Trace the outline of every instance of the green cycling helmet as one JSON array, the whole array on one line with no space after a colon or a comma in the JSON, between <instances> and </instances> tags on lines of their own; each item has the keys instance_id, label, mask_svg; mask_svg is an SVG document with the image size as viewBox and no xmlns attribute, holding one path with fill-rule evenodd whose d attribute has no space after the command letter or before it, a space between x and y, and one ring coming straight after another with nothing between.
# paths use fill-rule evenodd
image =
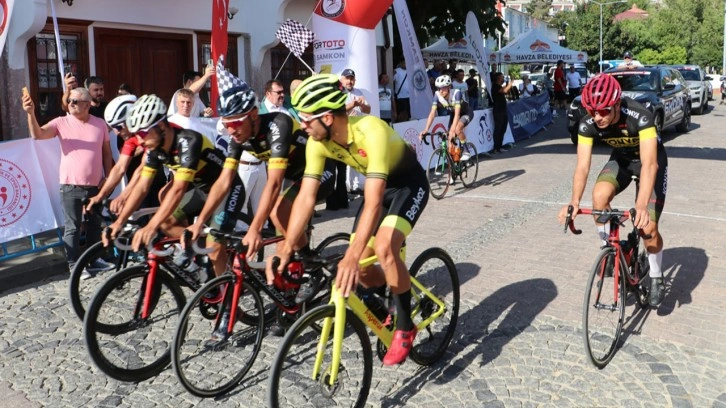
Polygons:
<instances>
[{"instance_id":1,"label":"green cycling helmet","mask_svg":"<svg viewBox=\"0 0 726 408\"><path fill-rule=\"evenodd\" d=\"M336 111L344 109L347 96L337 76L333 74L318 74L304 80L296 89L292 96L291 101L295 109L301 112L316 114L328 110Z\"/></svg>"}]
</instances>

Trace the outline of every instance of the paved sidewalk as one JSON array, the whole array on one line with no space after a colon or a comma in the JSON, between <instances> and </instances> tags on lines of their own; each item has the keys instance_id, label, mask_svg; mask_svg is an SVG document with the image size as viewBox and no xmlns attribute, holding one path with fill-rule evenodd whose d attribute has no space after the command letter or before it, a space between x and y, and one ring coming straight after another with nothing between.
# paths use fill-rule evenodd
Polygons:
<instances>
[{"instance_id":1,"label":"paved sidewalk","mask_svg":"<svg viewBox=\"0 0 726 408\"><path fill-rule=\"evenodd\" d=\"M726 145L722 129L726 107L716 107L713 112L692 118L696 124L688 134L665 133L669 161L669 188L666 209L660 226L665 240L664 267L667 284L666 298L659 308L641 310L628 302L623 346L607 367L599 371L588 362L582 346L581 311L586 275L599 248L591 220L579 217L577 224L585 232L580 236L563 233L555 218L558 210L569 198L575 155L562 117L546 131L506 152L480 162L480 185L467 191L457 184L444 200L431 199L409 242L410 260L428 246L442 246L454 257L460 277L462 301L456 335L444 359L430 367L420 367L410 361L396 368L385 368L375 359L372 387L368 407L667 407L726 407L726 317L726 261L724 257L726 221L726 193L715 178L726 173ZM93 366L84 347L81 324L68 307L65 274L44 281L0 293L0 406L25 407L151 407L263 407L268 365L279 340L268 335L255 365L237 389L216 401L192 397L181 387L170 368L150 380L135 385L109 379ZM320 236L350 228L356 206L333 213L324 211L316 226ZM593 174L606 161L608 150L598 146L593 161ZM627 190L614 205L627 209L634 193Z\"/></svg>"}]
</instances>

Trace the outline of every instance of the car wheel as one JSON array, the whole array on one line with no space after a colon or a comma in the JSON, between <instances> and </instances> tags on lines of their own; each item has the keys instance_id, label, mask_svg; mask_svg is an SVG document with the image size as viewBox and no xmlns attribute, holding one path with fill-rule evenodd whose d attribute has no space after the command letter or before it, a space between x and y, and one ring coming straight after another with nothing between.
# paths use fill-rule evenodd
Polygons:
<instances>
[{"instance_id":1,"label":"car wheel","mask_svg":"<svg viewBox=\"0 0 726 408\"><path fill-rule=\"evenodd\" d=\"M704 95L703 101L702 113L706 113L708 112L709 98L706 96L708 95Z\"/></svg>"},{"instance_id":2,"label":"car wheel","mask_svg":"<svg viewBox=\"0 0 726 408\"><path fill-rule=\"evenodd\" d=\"M684 116L681 122L677 125L676 126L677 131L684 133L689 131L690 124L691 120L691 112L690 105L686 105L685 112Z\"/></svg>"}]
</instances>

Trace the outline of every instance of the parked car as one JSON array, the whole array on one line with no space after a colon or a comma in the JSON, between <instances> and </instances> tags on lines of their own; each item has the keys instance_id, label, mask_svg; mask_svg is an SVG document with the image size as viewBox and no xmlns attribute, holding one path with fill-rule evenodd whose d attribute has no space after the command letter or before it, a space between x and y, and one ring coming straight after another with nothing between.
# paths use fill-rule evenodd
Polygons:
<instances>
[{"instance_id":1,"label":"parked car","mask_svg":"<svg viewBox=\"0 0 726 408\"><path fill-rule=\"evenodd\" d=\"M706 79L705 72L697 65L673 65L683 76L687 82L690 90L691 99L693 108L692 107L693 113L699 115L707 112L709 98L708 97L708 87L709 83Z\"/></svg>"},{"instance_id":2,"label":"parked car","mask_svg":"<svg viewBox=\"0 0 726 408\"><path fill-rule=\"evenodd\" d=\"M691 119L691 100L687 83L679 71L672 67L663 65L641 67L634 69L617 69L608 70L604 74L614 76L621 86L624 95L639 102L654 114L654 121L659 137L665 128L675 125L679 132L688 132ZM573 143L577 145L578 127L581 118L587 114L581 103L579 95L570 105L567 113L568 119L568 129Z\"/></svg>"},{"instance_id":3,"label":"parked car","mask_svg":"<svg viewBox=\"0 0 726 408\"><path fill-rule=\"evenodd\" d=\"M708 75L705 77L706 81L708 90L708 101L713 100L713 82L712 84L713 79L714 78Z\"/></svg>"}]
</instances>

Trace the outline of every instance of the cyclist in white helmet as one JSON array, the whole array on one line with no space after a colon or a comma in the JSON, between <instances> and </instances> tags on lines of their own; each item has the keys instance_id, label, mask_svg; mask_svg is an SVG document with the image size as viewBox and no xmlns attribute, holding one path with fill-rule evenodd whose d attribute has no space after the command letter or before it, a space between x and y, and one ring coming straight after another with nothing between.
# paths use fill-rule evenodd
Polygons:
<instances>
[{"instance_id":1,"label":"cyclist in white helmet","mask_svg":"<svg viewBox=\"0 0 726 408\"><path fill-rule=\"evenodd\" d=\"M465 100L460 89L452 89L452 81L449 75L441 75L435 79L435 85L438 90L435 92L432 107L425 126L418 138L423 139L424 134L428 132L434 120L435 116L449 115L449 143L453 143L455 137L458 137L462 145L466 140L466 136L464 130L473 116L473 111L469 105ZM468 153L464 152L460 160L469 160Z\"/></svg>"}]
</instances>

